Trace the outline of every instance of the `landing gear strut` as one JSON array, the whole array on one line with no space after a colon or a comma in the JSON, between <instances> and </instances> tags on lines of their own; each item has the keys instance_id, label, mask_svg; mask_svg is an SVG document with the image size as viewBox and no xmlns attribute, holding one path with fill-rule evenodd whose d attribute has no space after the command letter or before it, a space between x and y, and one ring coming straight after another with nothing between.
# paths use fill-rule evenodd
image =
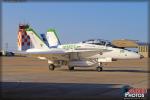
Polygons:
<instances>
[{"instance_id":1,"label":"landing gear strut","mask_svg":"<svg viewBox=\"0 0 150 100\"><path fill-rule=\"evenodd\" d=\"M102 64L103 63L99 62L99 66L95 69L99 72L103 70L102 65Z\"/></svg>"},{"instance_id":2,"label":"landing gear strut","mask_svg":"<svg viewBox=\"0 0 150 100\"><path fill-rule=\"evenodd\" d=\"M50 64L49 66L49 70L53 71L55 69L55 65L54 64Z\"/></svg>"},{"instance_id":3,"label":"landing gear strut","mask_svg":"<svg viewBox=\"0 0 150 100\"><path fill-rule=\"evenodd\" d=\"M68 66L70 67L68 67L70 71L74 70L74 67Z\"/></svg>"},{"instance_id":4,"label":"landing gear strut","mask_svg":"<svg viewBox=\"0 0 150 100\"><path fill-rule=\"evenodd\" d=\"M103 70L103 68L99 66L95 69L99 72Z\"/></svg>"}]
</instances>

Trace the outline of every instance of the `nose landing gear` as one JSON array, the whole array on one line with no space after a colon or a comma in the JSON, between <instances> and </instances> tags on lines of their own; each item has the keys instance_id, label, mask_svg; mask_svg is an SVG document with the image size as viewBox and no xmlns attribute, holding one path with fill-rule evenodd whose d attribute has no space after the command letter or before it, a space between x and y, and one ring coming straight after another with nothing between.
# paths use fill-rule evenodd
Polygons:
<instances>
[{"instance_id":1,"label":"nose landing gear","mask_svg":"<svg viewBox=\"0 0 150 100\"><path fill-rule=\"evenodd\" d=\"M102 65L101 61L100 63L99 61L99 66L97 67L96 68L97 71L100 72L103 70Z\"/></svg>"},{"instance_id":2,"label":"nose landing gear","mask_svg":"<svg viewBox=\"0 0 150 100\"><path fill-rule=\"evenodd\" d=\"M95 69L99 72L103 70L103 68L99 66Z\"/></svg>"}]
</instances>

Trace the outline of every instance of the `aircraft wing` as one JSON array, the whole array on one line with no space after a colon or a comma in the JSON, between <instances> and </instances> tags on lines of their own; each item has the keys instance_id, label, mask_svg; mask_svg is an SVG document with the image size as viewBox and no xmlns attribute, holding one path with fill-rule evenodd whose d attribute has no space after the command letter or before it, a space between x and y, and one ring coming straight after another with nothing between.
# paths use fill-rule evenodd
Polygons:
<instances>
[{"instance_id":1,"label":"aircraft wing","mask_svg":"<svg viewBox=\"0 0 150 100\"><path fill-rule=\"evenodd\" d=\"M87 52L96 52L94 53L103 52L108 52L113 50L103 49L91 48L86 49L88 48L78 48L74 50L72 51L73 50L68 51L70 50L66 51L71 53L72 52L80 52L78 53Z\"/></svg>"},{"instance_id":2,"label":"aircraft wing","mask_svg":"<svg viewBox=\"0 0 150 100\"><path fill-rule=\"evenodd\" d=\"M47 50L35 49L31 49L26 51L27 52L27 56L34 57L44 57L48 59L55 60L69 60L68 54L62 49L51 49Z\"/></svg>"},{"instance_id":3,"label":"aircraft wing","mask_svg":"<svg viewBox=\"0 0 150 100\"><path fill-rule=\"evenodd\" d=\"M37 50L33 49L35 50L28 50L26 53L27 56L34 57L44 57L51 60L69 60L70 55L74 54L78 54L76 53L81 54L88 54L86 57L94 55L98 53L104 52L108 52L111 50L103 49L87 50L70 50L72 49L68 50L60 49L55 49L43 50L39 50L35 49Z\"/></svg>"}]
</instances>

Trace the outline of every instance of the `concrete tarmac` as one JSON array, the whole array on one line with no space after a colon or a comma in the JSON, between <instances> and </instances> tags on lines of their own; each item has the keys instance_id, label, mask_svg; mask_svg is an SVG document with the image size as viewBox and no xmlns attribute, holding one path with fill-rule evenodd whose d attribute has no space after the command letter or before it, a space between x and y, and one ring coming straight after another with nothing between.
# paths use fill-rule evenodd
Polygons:
<instances>
[{"instance_id":1,"label":"concrete tarmac","mask_svg":"<svg viewBox=\"0 0 150 100\"><path fill-rule=\"evenodd\" d=\"M48 70L48 66L47 61L43 60L40 60L36 58L22 57L1 57L1 75L2 97L5 98L26 98L31 99L35 98L35 99L66 98L81 98L85 99L89 98L94 99L105 98L109 99L113 98L117 98L121 99L125 97L123 92L125 87L130 88L144 88L149 89L148 83L149 79L148 79L150 71L149 70L148 66L149 62L149 58L145 58L138 60L119 60L114 62L108 63L103 63L104 69L102 72L98 72L97 73L96 68L92 67L86 68L80 68L76 67L74 71L69 71L67 67L65 66L60 67L62 68L57 68L53 71Z\"/></svg>"}]
</instances>

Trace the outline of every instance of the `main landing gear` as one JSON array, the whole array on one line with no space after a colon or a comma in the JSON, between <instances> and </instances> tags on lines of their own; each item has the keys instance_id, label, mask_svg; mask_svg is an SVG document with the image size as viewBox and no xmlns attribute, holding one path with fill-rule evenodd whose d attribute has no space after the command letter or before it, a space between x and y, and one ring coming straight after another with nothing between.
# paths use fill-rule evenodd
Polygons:
<instances>
[{"instance_id":1,"label":"main landing gear","mask_svg":"<svg viewBox=\"0 0 150 100\"><path fill-rule=\"evenodd\" d=\"M49 66L49 70L53 71L55 69L55 65L54 64L50 64Z\"/></svg>"},{"instance_id":2,"label":"main landing gear","mask_svg":"<svg viewBox=\"0 0 150 100\"><path fill-rule=\"evenodd\" d=\"M99 61L99 66L97 67L96 68L97 71L100 72L103 70L102 65L101 61L100 63Z\"/></svg>"}]
</instances>

